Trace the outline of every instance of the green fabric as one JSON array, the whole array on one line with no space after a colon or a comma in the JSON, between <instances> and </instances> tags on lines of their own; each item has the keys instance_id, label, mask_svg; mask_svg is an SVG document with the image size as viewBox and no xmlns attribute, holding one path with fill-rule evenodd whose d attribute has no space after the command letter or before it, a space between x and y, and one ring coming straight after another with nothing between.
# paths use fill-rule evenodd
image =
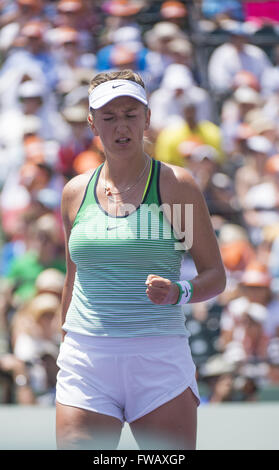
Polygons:
<instances>
[{"instance_id":1,"label":"green fabric","mask_svg":"<svg viewBox=\"0 0 279 470\"><path fill-rule=\"evenodd\" d=\"M35 283L38 275L44 270L48 268L55 268L64 273L66 272L65 260L59 258L55 259L47 265L44 265L39 261L37 252L32 251L28 251L12 262L7 278L12 281L15 285L15 293L21 300L26 300L32 297L36 292L35 287Z\"/></svg>"}]
</instances>

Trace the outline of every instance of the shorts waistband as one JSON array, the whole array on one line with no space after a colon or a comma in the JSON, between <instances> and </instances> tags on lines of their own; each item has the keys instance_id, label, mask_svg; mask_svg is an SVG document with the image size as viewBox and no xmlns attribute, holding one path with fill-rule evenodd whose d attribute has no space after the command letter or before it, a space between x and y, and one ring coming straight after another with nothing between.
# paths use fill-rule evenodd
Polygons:
<instances>
[{"instance_id":1,"label":"shorts waistband","mask_svg":"<svg viewBox=\"0 0 279 470\"><path fill-rule=\"evenodd\" d=\"M71 332L67 332L64 341L68 344L74 347L85 346L91 350L95 350L120 354L138 353L143 352L161 351L165 349L177 346L183 344L188 344L188 337L183 335L163 336L137 337L133 338L119 337L100 337L80 334Z\"/></svg>"}]
</instances>

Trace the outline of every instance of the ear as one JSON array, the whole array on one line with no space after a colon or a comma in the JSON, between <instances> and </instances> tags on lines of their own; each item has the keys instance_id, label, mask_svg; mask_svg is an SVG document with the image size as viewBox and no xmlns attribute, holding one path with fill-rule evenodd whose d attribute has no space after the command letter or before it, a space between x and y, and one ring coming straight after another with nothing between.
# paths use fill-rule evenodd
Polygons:
<instances>
[{"instance_id":1,"label":"ear","mask_svg":"<svg viewBox=\"0 0 279 470\"><path fill-rule=\"evenodd\" d=\"M95 136L98 136L99 135L97 130L95 126L94 118L92 114L93 113L89 113L87 119L88 123L92 130Z\"/></svg>"},{"instance_id":2,"label":"ear","mask_svg":"<svg viewBox=\"0 0 279 470\"><path fill-rule=\"evenodd\" d=\"M151 111L149 107L146 112L146 120L144 130L148 130L150 125L150 123Z\"/></svg>"}]
</instances>

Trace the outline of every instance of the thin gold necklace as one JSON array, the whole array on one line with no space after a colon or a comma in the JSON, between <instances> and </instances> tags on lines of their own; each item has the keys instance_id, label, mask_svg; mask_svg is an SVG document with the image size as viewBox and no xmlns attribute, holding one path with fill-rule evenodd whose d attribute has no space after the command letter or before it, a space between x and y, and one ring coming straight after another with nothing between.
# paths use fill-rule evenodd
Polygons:
<instances>
[{"instance_id":1,"label":"thin gold necklace","mask_svg":"<svg viewBox=\"0 0 279 470\"><path fill-rule=\"evenodd\" d=\"M144 174L149 162L149 157L147 157L146 165L134 183L127 188L121 191L113 192L112 192L110 188L107 184L106 179L106 175L104 175L104 180L105 182L104 187L104 191L105 195L109 198L109 197L122 194L127 192L136 186L141 180Z\"/></svg>"}]
</instances>

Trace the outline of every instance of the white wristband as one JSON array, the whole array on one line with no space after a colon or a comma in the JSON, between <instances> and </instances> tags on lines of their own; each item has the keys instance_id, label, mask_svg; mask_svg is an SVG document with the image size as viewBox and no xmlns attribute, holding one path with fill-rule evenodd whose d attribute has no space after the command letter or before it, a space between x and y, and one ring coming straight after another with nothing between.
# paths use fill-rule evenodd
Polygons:
<instances>
[{"instance_id":1,"label":"white wristband","mask_svg":"<svg viewBox=\"0 0 279 470\"><path fill-rule=\"evenodd\" d=\"M190 299L191 300L193 293L193 286L191 282L186 280L182 280L174 283L177 284L179 288L179 296L178 300L175 305L181 305L189 303Z\"/></svg>"}]
</instances>

